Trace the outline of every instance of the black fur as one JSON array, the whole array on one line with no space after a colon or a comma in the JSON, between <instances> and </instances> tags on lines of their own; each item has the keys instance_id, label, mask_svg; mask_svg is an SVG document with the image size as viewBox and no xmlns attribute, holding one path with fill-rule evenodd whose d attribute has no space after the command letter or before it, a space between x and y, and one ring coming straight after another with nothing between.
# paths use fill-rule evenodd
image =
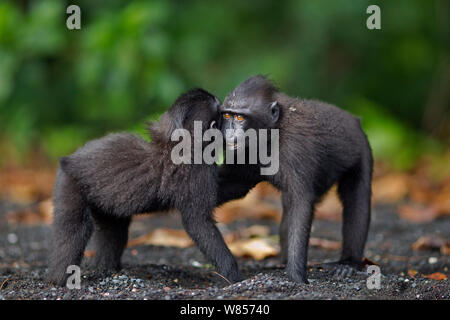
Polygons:
<instances>
[{"instance_id":1,"label":"black fur","mask_svg":"<svg viewBox=\"0 0 450 320\"><path fill-rule=\"evenodd\" d=\"M71 155L61 159L55 183L54 196L53 248L50 261L49 280L59 285L64 285L67 277L66 268L70 265L80 265L88 239L94 232L95 262L100 269L120 269L120 259L127 241L129 225L133 214L174 209L181 211L183 226L206 257L217 267L218 271L232 282L241 279L235 259L227 247L213 220L212 213L217 199L217 169L215 165L197 164L173 164L171 157L172 147L177 143L170 140L171 133L178 128L186 128L193 134L193 121L198 120L203 121L203 130L207 130L213 120L217 120L219 100L204 90L196 89L181 95L157 123L153 123L149 128L152 140L149 144L142 139L128 133L114 134L89 142Z\"/></svg>"},{"instance_id":2,"label":"black fur","mask_svg":"<svg viewBox=\"0 0 450 320\"><path fill-rule=\"evenodd\" d=\"M339 195L344 207L343 218L343 249L341 258L337 265L341 267L347 266L360 267L370 221L371 182L373 162L371 150L358 118L332 105L318 101L291 98L278 90L272 83L262 76L255 76L246 80L227 96L220 110L229 120L223 116L221 122L222 131L233 126L231 114L240 114L246 118L239 123L244 130L250 128L270 128L279 129L279 171L274 176L260 176L260 166L245 164L224 164L219 171L218 204L242 197L259 182L266 180L282 191L283 215L280 230L281 254L283 262L287 263L287 273L292 280L303 283L307 282L307 253L314 206L332 185L337 182ZM278 115L271 112L271 106L279 106ZM277 117L277 122L272 120Z\"/></svg>"}]
</instances>

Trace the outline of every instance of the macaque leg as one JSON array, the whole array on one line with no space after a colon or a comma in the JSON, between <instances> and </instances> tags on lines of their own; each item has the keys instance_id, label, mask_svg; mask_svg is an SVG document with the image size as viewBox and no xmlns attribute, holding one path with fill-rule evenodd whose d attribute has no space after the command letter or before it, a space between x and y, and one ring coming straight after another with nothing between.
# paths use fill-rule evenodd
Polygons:
<instances>
[{"instance_id":1,"label":"macaque leg","mask_svg":"<svg viewBox=\"0 0 450 320\"><path fill-rule=\"evenodd\" d=\"M94 264L101 270L119 270L121 267L120 260L128 239L128 229L131 221L131 217L119 218L108 216L100 212L92 210L92 215L94 223L94 251L95 249Z\"/></svg>"},{"instance_id":2,"label":"macaque leg","mask_svg":"<svg viewBox=\"0 0 450 320\"><path fill-rule=\"evenodd\" d=\"M286 208L283 208L283 212L281 221L280 226L279 234L280 244L280 261L283 265L287 263L287 259L288 253L287 255L288 247L288 223L287 212Z\"/></svg>"},{"instance_id":3,"label":"macaque leg","mask_svg":"<svg viewBox=\"0 0 450 320\"><path fill-rule=\"evenodd\" d=\"M368 233L370 221L371 197L371 173L369 169L365 170L363 165L345 175L340 181L338 190L344 207L343 214L343 226L342 230L343 236L343 248L340 263L352 265L356 267L360 267L362 262L363 253Z\"/></svg>"},{"instance_id":4,"label":"macaque leg","mask_svg":"<svg viewBox=\"0 0 450 320\"><path fill-rule=\"evenodd\" d=\"M65 174L61 169L59 169L56 178L54 196L54 214L52 230L53 235L52 250L50 255L49 280L57 285L64 286L67 278L69 276L66 272L68 266L73 265L80 266L84 251L88 241L92 233L92 222L90 216L90 211L84 202L78 189L70 177Z\"/></svg>"},{"instance_id":5,"label":"macaque leg","mask_svg":"<svg viewBox=\"0 0 450 320\"><path fill-rule=\"evenodd\" d=\"M199 213L194 209L182 211L182 220L185 230L208 260L212 262L217 269L218 272L232 282L237 282L242 280L236 260L227 246L220 232L216 226L210 212Z\"/></svg>"},{"instance_id":6,"label":"macaque leg","mask_svg":"<svg viewBox=\"0 0 450 320\"><path fill-rule=\"evenodd\" d=\"M248 192L253 188L254 188L257 182L249 182L233 179L235 178L230 178L226 177L220 177L218 184L218 188L217 201L216 206L222 205L222 204L232 200L239 199L245 197Z\"/></svg>"},{"instance_id":7,"label":"macaque leg","mask_svg":"<svg viewBox=\"0 0 450 320\"><path fill-rule=\"evenodd\" d=\"M283 205L287 210L282 214L287 216L288 231L287 260L286 270L289 278L293 281L300 283L308 283L307 278L307 258L310 232L311 228L313 209L313 201L305 197L300 200L296 195L295 199L285 199L288 197L283 197Z\"/></svg>"}]
</instances>

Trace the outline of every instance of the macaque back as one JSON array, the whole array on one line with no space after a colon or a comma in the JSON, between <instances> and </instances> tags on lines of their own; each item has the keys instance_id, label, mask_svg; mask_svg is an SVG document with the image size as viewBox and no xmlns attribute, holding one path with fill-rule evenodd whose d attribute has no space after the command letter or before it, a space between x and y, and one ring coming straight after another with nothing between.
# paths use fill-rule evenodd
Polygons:
<instances>
[{"instance_id":1,"label":"macaque back","mask_svg":"<svg viewBox=\"0 0 450 320\"><path fill-rule=\"evenodd\" d=\"M217 172L216 165L173 164L170 153L176 143L171 140L172 133L177 129L189 128L191 135L194 121L202 121L203 132L216 122L220 100L202 89L194 89L180 96L166 113L161 116L159 122L151 124L150 129L152 141L148 143L139 137L129 134L111 134L105 137L91 141L71 155L61 159L54 189L54 214L52 247L49 272L49 280L59 285L64 285L67 277L66 270L69 265L80 265L85 247L92 234L94 234L95 265L102 270L116 270L120 268L120 259L128 239L128 228L133 214L176 209L180 211L184 228L207 259L213 263L221 274L233 282L241 279L235 259L227 247L218 229L212 216L217 196Z\"/></svg>"}]
</instances>

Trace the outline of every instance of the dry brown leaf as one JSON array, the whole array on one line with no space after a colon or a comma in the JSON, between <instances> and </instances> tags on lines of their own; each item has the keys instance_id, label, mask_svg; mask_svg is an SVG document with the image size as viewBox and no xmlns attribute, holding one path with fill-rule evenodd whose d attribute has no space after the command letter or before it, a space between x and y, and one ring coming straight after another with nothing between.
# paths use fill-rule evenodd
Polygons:
<instances>
[{"instance_id":1,"label":"dry brown leaf","mask_svg":"<svg viewBox=\"0 0 450 320\"><path fill-rule=\"evenodd\" d=\"M232 221L242 219L265 219L279 221L281 220L281 195L275 188L267 186L267 183L260 183L246 195L243 199L231 201L215 209L214 216L218 222L229 223Z\"/></svg>"},{"instance_id":2,"label":"dry brown leaf","mask_svg":"<svg viewBox=\"0 0 450 320\"><path fill-rule=\"evenodd\" d=\"M309 242L310 246L317 247L328 250L339 250L341 247L341 243L338 241L333 241L319 238L313 237L311 237Z\"/></svg>"},{"instance_id":3,"label":"dry brown leaf","mask_svg":"<svg viewBox=\"0 0 450 320\"><path fill-rule=\"evenodd\" d=\"M412 244L412 249L415 250L426 250L439 249L443 246L445 246L448 242L447 240L442 237L435 235L427 235L420 237L417 241Z\"/></svg>"},{"instance_id":4,"label":"dry brown leaf","mask_svg":"<svg viewBox=\"0 0 450 320\"><path fill-rule=\"evenodd\" d=\"M9 212L5 214L5 219L8 223L15 224L21 223L29 225L48 224L52 224L53 212L53 204L51 199L47 199L38 203L38 204L26 209L22 210Z\"/></svg>"},{"instance_id":5,"label":"dry brown leaf","mask_svg":"<svg viewBox=\"0 0 450 320\"><path fill-rule=\"evenodd\" d=\"M443 255L450 255L450 245L448 244L444 244L444 245L440 247L440 253Z\"/></svg>"},{"instance_id":6,"label":"dry brown leaf","mask_svg":"<svg viewBox=\"0 0 450 320\"><path fill-rule=\"evenodd\" d=\"M10 168L0 172L0 181L3 181L0 185L0 194L6 197L11 201L17 203L30 203L50 197L52 192L56 170L44 169L34 169Z\"/></svg>"},{"instance_id":7,"label":"dry brown leaf","mask_svg":"<svg viewBox=\"0 0 450 320\"><path fill-rule=\"evenodd\" d=\"M161 228L155 230L150 233L131 240L128 243L128 247L140 245L172 246L174 247L183 248L188 247L194 245L191 239L184 230L178 230L165 228Z\"/></svg>"},{"instance_id":8,"label":"dry brown leaf","mask_svg":"<svg viewBox=\"0 0 450 320\"><path fill-rule=\"evenodd\" d=\"M269 227L261 225L252 225L250 227L238 230L234 232L227 233L224 237L225 241L228 243L239 240L249 239L253 237L265 237L269 236L270 232Z\"/></svg>"},{"instance_id":9,"label":"dry brown leaf","mask_svg":"<svg viewBox=\"0 0 450 320\"><path fill-rule=\"evenodd\" d=\"M407 272L410 277L414 278L418 273L418 272L417 270L409 269L411 270L407 270L409 271Z\"/></svg>"},{"instance_id":10,"label":"dry brown leaf","mask_svg":"<svg viewBox=\"0 0 450 320\"><path fill-rule=\"evenodd\" d=\"M314 216L319 219L329 220L334 221L342 221L342 205L337 194L337 190L335 185L325 196L320 203L316 205Z\"/></svg>"},{"instance_id":11,"label":"dry brown leaf","mask_svg":"<svg viewBox=\"0 0 450 320\"><path fill-rule=\"evenodd\" d=\"M40 214L43 218L44 222L47 224L51 224L53 220L53 211L54 207L53 206L53 202L51 198L48 199L43 201L41 201L38 205L38 209Z\"/></svg>"},{"instance_id":12,"label":"dry brown leaf","mask_svg":"<svg viewBox=\"0 0 450 320\"><path fill-rule=\"evenodd\" d=\"M363 267L372 265L379 266L380 266L379 264L369 259L370 258L363 257L363 259L362 263Z\"/></svg>"},{"instance_id":13,"label":"dry brown leaf","mask_svg":"<svg viewBox=\"0 0 450 320\"><path fill-rule=\"evenodd\" d=\"M236 256L243 257L243 256L250 257L256 260L261 260L267 257L276 256L279 251L278 247L269 240L265 238L258 238L256 239L240 240L227 244L232 253Z\"/></svg>"},{"instance_id":14,"label":"dry brown leaf","mask_svg":"<svg viewBox=\"0 0 450 320\"><path fill-rule=\"evenodd\" d=\"M85 250L84 252L84 256L90 258L94 257L95 255L95 251L91 250Z\"/></svg>"},{"instance_id":15,"label":"dry brown leaf","mask_svg":"<svg viewBox=\"0 0 450 320\"><path fill-rule=\"evenodd\" d=\"M438 212L434 209L430 207L416 204L410 205L403 205L399 207L398 211L401 218L409 221L418 223L425 222L432 222L435 218L439 216Z\"/></svg>"},{"instance_id":16,"label":"dry brown leaf","mask_svg":"<svg viewBox=\"0 0 450 320\"><path fill-rule=\"evenodd\" d=\"M450 187L448 190L444 189L439 192L432 197L431 202L432 207L441 215L450 215Z\"/></svg>"},{"instance_id":17,"label":"dry brown leaf","mask_svg":"<svg viewBox=\"0 0 450 320\"><path fill-rule=\"evenodd\" d=\"M229 233L224 237L228 246L234 255L250 257L257 260L261 260L267 257L278 255L278 245L273 240L269 238L270 231L267 226L259 225L254 225L247 228L239 230L235 232Z\"/></svg>"},{"instance_id":18,"label":"dry brown leaf","mask_svg":"<svg viewBox=\"0 0 450 320\"><path fill-rule=\"evenodd\" d=\"M421 275L425 278L436 280L443 280L447 279L447 276L445 274L438 272L433 273L428 275Z\"/></svg>"},{"instance_id":19,"label":"dry brown leaf","mask_svg":"<svg viewBox=\"0 0 450 320\"><path fill-rule=\"evenodd\" d=\"M393 203L398 201L404 198L408 193L410 182L410 178L407 174L399 173L390 173L378 178L374 179L372 186L372 190L373 198L374 202L381 203Z\"/></svg>"}]
</instances>

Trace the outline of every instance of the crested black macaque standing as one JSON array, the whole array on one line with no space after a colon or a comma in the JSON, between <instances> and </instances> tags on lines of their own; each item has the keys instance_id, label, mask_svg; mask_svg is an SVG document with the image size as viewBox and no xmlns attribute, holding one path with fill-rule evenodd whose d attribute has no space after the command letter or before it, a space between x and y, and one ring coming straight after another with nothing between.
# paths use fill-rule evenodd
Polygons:
<instances>
[{"instance_id":1,"label":"crested black macaque standing","mask_svg":"<svg viewBox=\"0 0 450 320\"><path fill-rule=\"evenodd\" d=\"M287 264L287 273L291 280L302 283L307 283L307 253L314 206L332 185L337 182L339 195L343 205L343 247L340 261L331 264L334 273L341 276L351 274L355 268L361 267L364 248L370 222L371 198L371 182L373 163L371 149L358 119L350 114L332 105L318 101L291 98L277 89L272 83L263 76L254 76L246 80L229 94L220 108L222 114L220 127L225 138L226 147L234 151L240 146L235 142L242 137L242 130L252 129L279 129L279 171L272 175L261 175L259 164L224 164L219 171L218 204L242 197L260 181L268 181L282 192L283 213L280 230L281 255L283 262ZM248 141L242 149L249 150Z\"/></svg>"},{"instance_id":2,"label":"crested black macaque standing","mask_svg":"<svg viewBox=\"0 0 450 320\"><path fill-rule=\"evenodd\" d=\"M95 256L94 261L99 269L119 269L121 256L127 241L129 226L132 214L177 209L181 212L183 226L202 252L216 267L220 273L233 282L241 279L235 259L227 247L213 219L212 214L217 198L217 169L215 164L173 164L171 157L171 151L176 142L171 141L171 134L176 129L185 128L193 135L194 121L202 121L203 132L217 122L220 102L216 97L201 89L194 89L180 96L168 111L162 115L160 121L150 125L151 143L128 133L114 134L89 142L71 155L61 158L54 189L53 249L50 257L49 280L59 285L64 285L67 277L66 270L69 265L79 265L86 245L93 231L94 235Z\"/></svg>"}]
</instances>

